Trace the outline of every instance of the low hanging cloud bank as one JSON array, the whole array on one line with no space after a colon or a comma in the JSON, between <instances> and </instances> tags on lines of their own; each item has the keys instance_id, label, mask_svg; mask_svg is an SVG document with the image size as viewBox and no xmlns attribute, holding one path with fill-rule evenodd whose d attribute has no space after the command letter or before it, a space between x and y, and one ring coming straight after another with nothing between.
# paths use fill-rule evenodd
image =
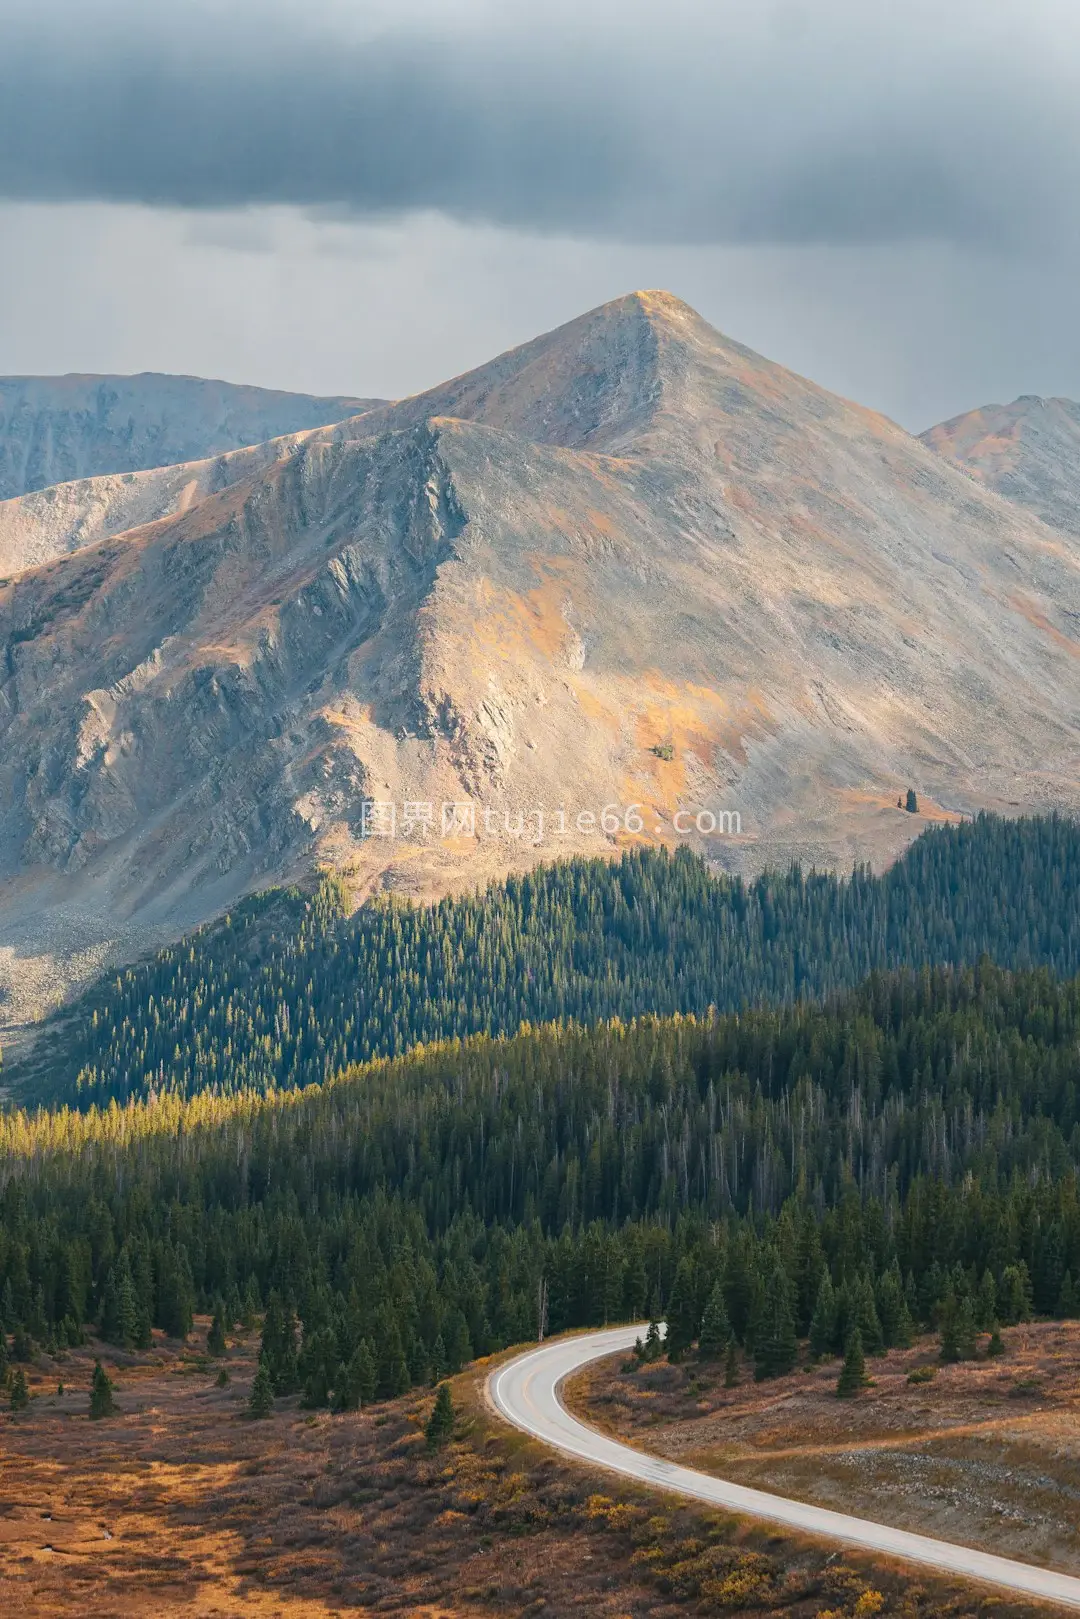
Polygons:
<instances>
[{"instance_id":1,"label":"low hanging cloud bank","mask_svg":"<svg viewBox=\"0 0 1080 1619\"><path fill-rule=\"evenodd\" d=\"M614 9L601 0L582 14L530 3L511 16L479 4L408 6L366 14L363 27L342 3L312 12L284 0L221 7L208 0L178 0L170 7L0 0L0 196L15 200L107 201L202 209L279 203L370 218L433 208L459 220L622 240L700 243L862 243L927 240L1056 254L1075 244L1074 199L1080 179L1080 18L1059 0L955 0L947 14L917 0L886 19L844 0L798 5L677 3L663 15L635 0Z\"/></svg>"}]
</instances>

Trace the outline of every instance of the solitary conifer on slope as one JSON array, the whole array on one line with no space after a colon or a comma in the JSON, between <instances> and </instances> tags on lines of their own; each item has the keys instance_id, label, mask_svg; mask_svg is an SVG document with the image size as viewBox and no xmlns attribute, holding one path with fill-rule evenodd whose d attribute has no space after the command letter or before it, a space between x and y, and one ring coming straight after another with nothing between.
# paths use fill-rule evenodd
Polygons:
<instances>
[{"instance_id":1,"label":"solitary conifer on slope","mask_svg":"<svg viewBox=\"0 0 1080 1619\"><path fill-rule=\"evenodd\" d=\"M90 1394L89 1413L91 1420L99 1420L114 1413L115 1407L112 1396L113 1386L99 1360L95 1362Z\"/></svg>"},{"instance_id":2,"label":"solitary conifer on slope","mask_svg":"<svg viewBox=\"0 0 1080 1619\"><path fill-rule=\"evenodd\" d=\"M265 1360L260 1359L249 1398L249 1413L253 1419L267 1418L272 1412L274 1397L270 1373Z\"/></svg>"},{"instance_id":3,"label":"solitary conifer on slope","mask_svg":"<svg viewBox=\"0 0 1080 1619\"><path fill-rule=\"evenodd\" d=\"M30 1397L25 1375L22 1368L17 1368L12 1378L9 1396L10 1409L14 1412L22 1410L28 1406Z\"/></svg>"},{"instance_id":4,"label":"solitary conifer on slope","mask_svg":"<svg viewBox=\"0 0 1080 1619\"><path fill-rule=\"evenodd\" d=\"M866 1386L868 1381L865 1369L865 1360L861 1335L857 1327L849 1338L844 1361L836 1387L837 1396L843 1398L852 1396Z\"/></svg>"},{"instance_id":5,"label":"solitary conifer on slope","mask_svg":"<svg viewBox=\"0 0 1080 1619\"><path fill-rule=\"evenodd\" d=\"M438 1387L434 1406L425 1429L428 1448L434 1450L447 1443L452 1436L455 1416L449 1383L443 1382Z\"/></svg>"}]
</instances>

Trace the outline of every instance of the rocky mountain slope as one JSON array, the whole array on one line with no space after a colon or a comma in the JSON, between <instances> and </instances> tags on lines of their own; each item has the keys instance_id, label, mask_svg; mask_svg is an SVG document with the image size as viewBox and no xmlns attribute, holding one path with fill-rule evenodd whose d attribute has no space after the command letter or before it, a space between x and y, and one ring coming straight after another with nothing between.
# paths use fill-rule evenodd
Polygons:
<instances>
[{"instance_id":1,"label":"rocky mountain slope","mask_svg":"<svg viewBox=\"0 0 1080 1619\"><path fill-rule=\"evenodd\" d=\"M928 446L964 469L985 486L1030 509L1050 525L1080 538L1080 403L1066 399L1023 396L1007 406L992 405L964 414L929 430L921 436Z\"/></svg>"},{"instance_id":2,"label":"rocky mountain slope","mask_svg":"<svg viewBox=\"0 0 1080 1619\"><path fill-rule=\"evenodd\" d=\"M739 812L742 834L687 837L720 864L743 869L794 857L832 864L892 857L925 821L895 807L908 784L931 816L989 807L1080 808L1080 583L1076 545L988 491L890 421L827 393L722 336L669 294L642 292L612 303L443 387L260 452L245 476L156 521L104 537L10 578L0 591L0 929L11 985L62 974L55 960L177 932L254 886L327 862L349 869L360 892L382 883L426 895L546 858L616 846L597 819L606 805L639 806L642 836L676 841L673 816ZM442 837L441 805L468 802L475 820Z\"/></svg>"},{"instance_id":3,"label":"rocky mountain slope","mask_svg":"<svg viewBox=\"0 0 1080 1619\"><path fill-rule=\"evenodd\" d=\"M200 459L355 415L374 402L350 397L315 397L191 377L149 373L133 376L0 377L0 501L62 482L112 473L125 473Z\"/></svg>"}]
</instances>

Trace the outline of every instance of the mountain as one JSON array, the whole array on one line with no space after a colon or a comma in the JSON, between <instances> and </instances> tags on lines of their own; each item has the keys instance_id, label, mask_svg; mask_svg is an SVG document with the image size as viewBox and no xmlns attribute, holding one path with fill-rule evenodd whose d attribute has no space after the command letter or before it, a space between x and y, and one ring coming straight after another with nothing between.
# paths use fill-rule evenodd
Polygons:
<instances>
[{"instance_id":1,"label":"mountain","mask_svg":"<svg viewBox=\"0 0 1080 1619\"><path fill-rule=\"evenodd\" d=\"M961 415L921 435L927 446L965 470L986 487L1027 508L1054 527L1080 539L1080 403L1065 399L1022 396L1008 406L992 405Z\"/></svg>"},{"instance_id":2,"label":"mountain","mask_svg":"<svg viewBox=\"0 0 1080 1619\"><path fill-rule=\"evenodd\" d=\"M721 335L670 294L646 292L619 299L440 388L265 449L246 476L153 523L101 537L10 578L0 591L0 933L12 989L59 981L87 964L181 932L254 889L327 863L347 872L357 895L385 886L422 896L463 888L547 857L610 850L627 838L603 807L639 805L643 837L672 842L674 813L739 812L742 834L683 839L731 870L798 858L833 866L894 857L923 824L980 808L1078 808L1079 591L1074 548L883 417L834 396ZM480 808L473 831L443 839L438 807L468 800ZM434 806L393 836L369 804ZM918 789L920 816L896 808L908 785Z\"/></svg>"},{"instance_id":3,"label":"mountain","mask_svg":"<svg viewBox=\"0 0 1080 1619\"><path fill-rule=\"evenodd\" d=\"M202 459L354 415L380 401L295 394L192 377L146 373L134 376L71 375L56 377L0 377L0 501L60 483L108 474L122 474Z\"/></svg>"},{"instance_id":4,"label":"mountain","mask_svg":"<svg viewBox=\"0 0 1080 1619\"><path fill-rule=\"evenodd\" d=\"M300 432L200 460L137 471L103 475L61 483L0 502L0 575L6 579L30 567L40 566L94 541L186 511L207 495L219 492L298 450L308 433Z\"/></svg>"}]
</instances>

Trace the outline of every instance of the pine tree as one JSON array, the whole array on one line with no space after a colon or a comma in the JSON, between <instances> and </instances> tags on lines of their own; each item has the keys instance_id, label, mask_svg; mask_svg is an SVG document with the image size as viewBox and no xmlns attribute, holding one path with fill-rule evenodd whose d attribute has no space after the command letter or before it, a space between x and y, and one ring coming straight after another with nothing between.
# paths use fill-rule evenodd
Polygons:
<instances>
[{"instance_id":1,"label":"pine tree","mask_svg":"<svg viewBox=\"0 0 1080 1619\"><path fill-rule=\"evenodd\" d=\"M184 1340L192 1329L195 1293L187 1252L183 1245L165 1244L160 1254L159 1265L157 1322L167 1336Z\"/></svg>"},{"instance_id":2,"label":"pine tree","mask_svg":"<svg viewBox=\"0 0 1080 1619\"><path fill-rule=\"evenodd\" d=\"M907 789L904 807L907 812L914 814L918 813L919 807L918 798L915 789L910 787Z\"/></svg>"},{"instance_id":3,"label":"pine tree","mask_svg":"<svg viewBox=\"0 0 1080 1619\"><path fill-rule=\"evenodd\" d=\"M698 1350L699 1356L705 1360L716 1360L720 1358L732 1336L730 1322L728 1318L721 1285L717 1281L709 1295L701 1326Z\"/></svg>"},{"instance_id":4,"label":"pine tree","mask_svg":"<svg viewBox=\"0 0 1080 1619\"><path fill-rule=\"evenodd\" d=\"M998 1291L998 1305L999 1319L1005 1324L1012 1325L1028 1320L1032 1312L1032 1294L1029 1274L1025 1262L1020 1260L1019 1264L1007 1266L1002 1273Z\"/></svg>"},{"instance_id":5,"label":"pine tree","mask_svg":"<svg viewBox=\"0 0 1080 1619\"><path fill-rule=\"evenodd\" d=\"M273 1411L274 1401L273 1387L269 1369L265 1360L260 1358L250 1394L248 1408L250 1416L255 1419L267 1418Z\"/></svg>"},{"instance_id":6,"label":"pine tree","mask_svg":"<svg viewBox=\"0 0 1080 1619\"><path fill-rule=\"evenodd\" d=\"M443 1382L438 1386L434 1405L425 1428L426 1441L429 1449L434 1450L446 1444L452 1436L454 1427L455 1415L449 1383Z\"/></svg>"},{"instance_id":7,"label":"pine tree","mask_svg":"<svg viewBox=\"0 0 1080 1619\"><path fill-rule=\"evenodd\" d=\"M284 1303L279 1293L275 1290L271 1292L264 1319L260 1348L260 1359L265 1359L274 1395L288 1395L295 1391L298 1379L297 1350L297 1323L292 1308Z\"/></svg>"},{"instance_id":8,"label":"pine tree","mask_svg":"<svg viewBox=\"0 0 1080 1619\"><path fill-rule=\"evenodd\" d=\"M729 1389L739 1386L740 1378L738 1356L734 1336L729 1338L726 1352L724 1386Z\"/></svg>"},{"instance_id":9,"label":"pine tree","mask_svg":"<svg viewBox=\"0 0 1080 1619\"><path fill-rule=\"evenodd\" d=\"M249 1275L245 1291L240 1318L241 1327L246 1332L253 1330L259 1313L261 1309L261 1299L254 1275Z\"/></svg>"},{"instance_id":10,"label":"pine tree","mask_svg":"<svg viewBox=\"0 0 1080 1619\"><path fill-rule=\"evenodd\" d=\"M853 1300L856 1322L864 1348L864 1352L872 1356L881 1354L885 1347L885 1339L876 1304L874 1288L869 1275L865 1271L856 1283Z\"/></svg>"},{"instance_id":11,"label":"pine tree","mask_svg":"<svg viewBox=\"0 0 1080 1619\"><path fill-rule=\"evenodd\" d=\"M988 1357L995 1358L1004 1354L1005 1348L998 1324L995 1322L992 1328L987 1350Z\"/></svg>"},{"instance_id":12,"label":"pine tree","mask_svg":"<svg viewBox=\"0 0 1080 1619\"><path fill-rule=\"evenodd\" d=\"M338 1410L357 1410L369 1403L374 1396L377 1375L374 1360L366 1340L361 1340L339 1376L336 1390Z\"/></svg>"},{"instance_id":13,"label":"pine tree","mask_svg":"<svg viewBox=\"0 0 1080 1619\"><path fill-rule=\"evenodd\" d=\"M913 1327L898 1266L894 1262L893 1266L880 1277L877 1289L877 1308L885 1348L909 1348L913 1338Z\"/></svg>"},{"instance_id":14,"label":"pine tree","mask_svg":"<svg viewBox=\"0 0 1080 1619\"><path fill-rule=\"evenodd\" d=\"M432 1351L431 1364L431 1373L433 1382L436 1386L444 1378L447 1368L447 1359L445 1346L441 1333L436 1336Z\"/></svg>"},{"instance_id":15,"label":"pine tree","mask_svg":"<svg viewBox=\"0 0 1080 1619\"><path fill-rule=\"evenodd\" d=\"M975 1308L975 1319L977 1328L981 1331L990 1331L997 1320L997 1287L992 1273L988 1268L983 1271L976 1297Z\"/></svg>"},{"instance_id":16,"label":"pine tree","mask_svg":"<svg viewBox=\"0 0 1080 1619\"><path fill-rule=\"evenodd\" d=\"M1056 1313L1059 1318L1068 1320L1075 1319L1080 1313L1080 1292L1074 1283L1071 1270L1066 1269L1058 1297Z\"/></svg>"},{"instance_id":17,"label":"pine tree","mask_svg":"<svg viewBox=\"0 0 1080 1619\"><path fill-rule=\"evenodd\" d=\"M795 1366L798 1350L792 1285L779 1257L774 1255L763 1275L762 1285L758 1291L751 1329L755 1381L760 1381L790 1372Z\"/></svg>"},{"instance_id":18,"label":"pine tree","mask_svg":"<svg viewBox=\"0 0 1080 1619\"><path fill-rule=\"evenodd\" d=\"M10 1407L13 1412L24 1410L29 1404L30 1396L26 1378L21 1366L15 1370L11 1380L9 1398Z\"/></svg>"},{"instance_id":19,"label":"pine tree","mask_svg":"<svg viewBox=\"0 0 1080 1619\"><path fill-rule=\"evenodd\" d=\"M207 1350L210 1355L216 1357L225 1356L227 1349L224 1306L219 1298L215 1304L214 1313L207 1340Z\"/></svg>"},{"instance_id":20,"label":"pine tree","mask_svg":"<svg viewBox=\"0 0 1080 1619\"><path fill-rule=\"evenodd\" d=\"M698 1324L695 1279L690 1259L684 1257L678 1264L666 1312L667 1321L666 1348L669 1361L678 1362L696 1339Z\"/></svg>"},{"instance_id":21,"label":"pine tree","mask_svg":"<svg viewBox=\"0 0 1080 1619\"><path fill-rule=\"evenodd\" d=\"M957 1309L955 1297L950 1291L943 1303L939 1312L938 1324L939 1332L939 1358L943 1364L952 1364L960 1361L959 1339L957 1329Z\"/></svg>"},{"instance_id":22,"label":"pine tree","mask_svg":"<svg viewBox=\"0 0 1080 1619\"><path fill-rule=\"evenodd\" d=\"M654 1317L649 1323L644 1344L644 1351L643 1358L646 1364L654 1362L660 1358L663 1353L664 1343L658 1322Z\"/></svg>"},{"instance_id":23,"label":"pine tree","mask_svg":"<svg viewBox=\"0 0 1080 1619\"><path fill-rule=\"evenodd\" d=\"M860 1333L856 1327L849 1337L843 1364L836 1386L836 1395L841 1398L851 1397L867 1386L868 1381L866 1373L864 1352Z\"/></svg>"},{"instance_id":24,"label":"pine tree","mask_svg":"<svg viewBox=\"0 0 1080 1619\"><path fill-rule=\"evenodd\" d=\"M6 1386L9 1368L9 1359L6 1332L0 1326L0 1390Z\"/></svg>"},{"instance_id":25,"label":"pine tree","mask_svg":"<svg viewBox=\"0 0 1080 1619\"><path fill-rule=\"evenodd\" d=\"M816 1360L824 1358L833 1353L837 1322L837 1304L835 1292L829 1272L825 1269L820 1282L809 1331L809 1346L812 1357Z\"/></svg>"},{"instance_id":26,"label":"pine tree","mask_svg":"<svg viewBox=\"0 0 1080 1619\"><path fill-rule=\"evenodd\" d=\"M100 1420L113 1414L115 1410L113 1398L113 1385L99 1360L95 1360L89 1400L89 1415L92 1420Z\"/></svg>"}]
</instances>

